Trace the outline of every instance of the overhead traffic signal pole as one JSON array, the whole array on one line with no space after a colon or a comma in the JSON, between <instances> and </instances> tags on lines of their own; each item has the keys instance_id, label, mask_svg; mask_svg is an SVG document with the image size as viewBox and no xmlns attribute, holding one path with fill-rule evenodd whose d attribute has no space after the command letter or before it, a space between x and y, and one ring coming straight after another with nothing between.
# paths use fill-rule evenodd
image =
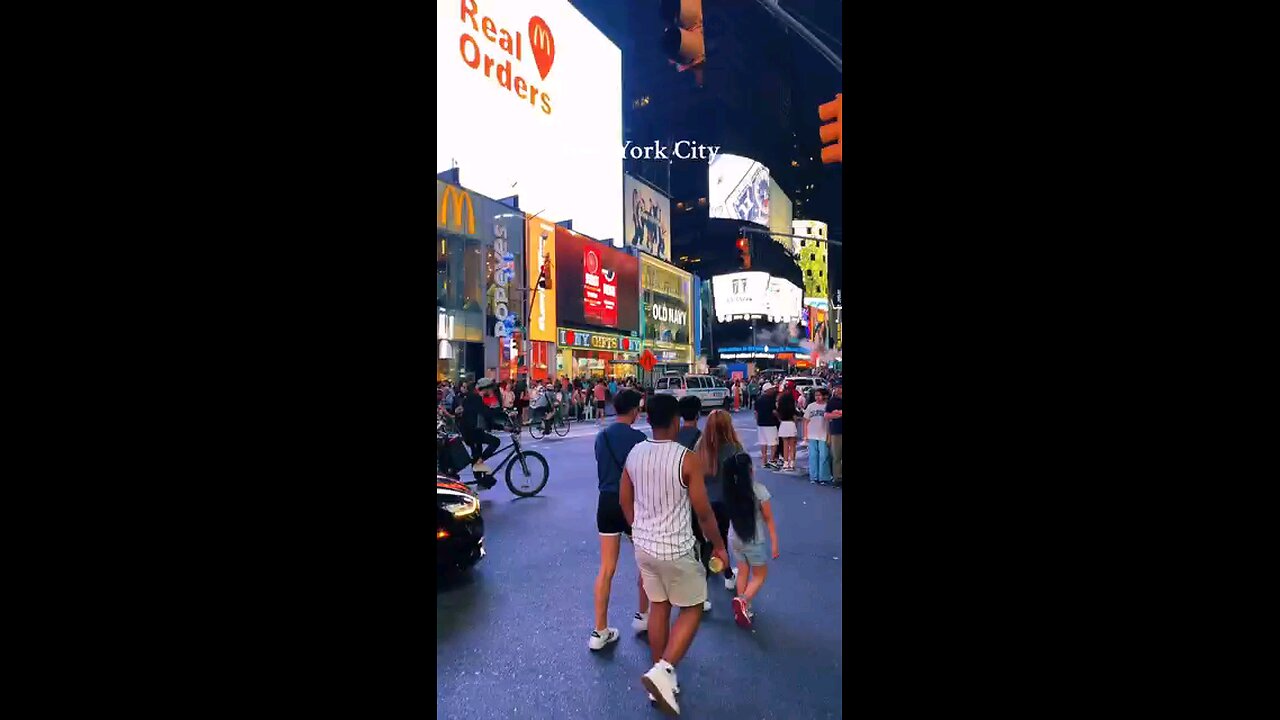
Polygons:
<instances>
[{"instance_id":1,"label":"overhead traffic signal pole","mask_svg":"<svg viewBox=\"0 0 1280 720\"><path fill-rule=\"evenodd\" d=\"M780 7L777 0L757 0L761 5L778 19L802 37L829 62L834 66L838 73L842 74L842 59L833 51L828 48L802 24Z\"/></svg>"},{"instance_id":2,"label":"overhead traffic signal pole","mask_svg":"<svg viewBox=\"0 0 1280 720\"><path fill-rule=\"evenodd\" d=\"M811 235L803 235L780 233L762 229L746 227L739 227L739 233L744 236L748 233L771 236L772 237L784 237L801 239L827 243L833 245L842 246L842 241L832 240Z\"/></svg>"}]
</instances>

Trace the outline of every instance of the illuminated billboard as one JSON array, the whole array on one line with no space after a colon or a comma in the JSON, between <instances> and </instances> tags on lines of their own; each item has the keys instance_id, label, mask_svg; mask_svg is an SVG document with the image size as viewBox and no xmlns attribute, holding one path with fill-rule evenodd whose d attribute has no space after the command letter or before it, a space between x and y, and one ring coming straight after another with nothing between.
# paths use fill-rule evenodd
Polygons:
<instances>
[{"instance_id":1,"label":"illuminated billboard","mask_svg":"<svg viewBox=\"0 0 1280 720\"><path fill-rule=\"evenodd\" d=\"M728 154L718 154L709 166L709 217L745 221L768 227L770 219L770 174L768 168L749 158Z\"/></svg>"},{"instance_id":2,"label":"illuminated billboard","mask_svg":"<svg viewBox=\"0 0 1280 720\"><path fill-rule=\"evenodd\" d=\"M790 251L792 248L791 238L785 236L792 233L793 211L793 203L774 179L770 178L769 230L782 236L772 236L774 240Z\"/></svg>"},{"instance_id":3,"label":"illuminated billboard","mask_svg":"<svg viewBox=\"0 0 1280 720\"><path fill-rule=\"evenodd\" d=\"M624 228L627 246L632 246L669 262L671 257L670 237L670 200L666 195L628 174L624 176Z\"/></svg>"},{"instance_id":4,"label":"illuminated billboard","mask_svg":"<svg viewBox=\"0 0 1280 720\"><path fill-rule=\"evenodd\" d=\"M557 268L555 280L556 304L556 318L559 325L573 327L589 326L610 328L626 333L639 331L639 263L638 259L608 245L563 227L557 227L555 249Z\"/></svg>"},{"instance_id":5,"label":"illuminated billboard","mask_svg":"<svg viewBox=\"0 0 1280 720\"><path fill-rule=\"evenodd\" d=\"M529 339L546 342L556 342L556 307L555 282L557 267L555 245L557 225L536 217L528 219L526 232L528 282L527 287L536 289L529 312ZM553 281L550 289L537 287L544 262L549 267L549 274Z\"/></svg>"},{"instance_id":6,"label":"illuminated billboard","mask_svg":"<svg viewBox=\"0 0 1280 720\"><path fill-rule=\"evenodd\" d=\"M623 239L622 102L621 51L566 0L447 0L436 3L436 78L437 174L458 167L460 184L495 199L518 195L522 207L554 222L572 219L575 229L598 238Z\"/></svg>"},{"instance_id":7,"label":"illuminated billboard","mask_svg":"<svg viewBox=\"0 0 1280 720\"><path fill-rule=\"evenodd\" d=\"M776 322L796 322L800 321L803 302L803 291L793 283L784 279L776 277L771 277L768 285L767 300L767 319Z\"/></svg>"},{"instance_id":8,"label":"illuminated billboard","mask_svg":"<svg viewBox=\"0 0 1280 720\"><path fill-rule=\"evenodd\" d=\"M717 319L722 322L768 316L768 289L770 278L769 273L750 271L713 276L712 281L713 305Z\"/></svg>"},{"instance_id":9,"label":"illuminated billboard","mask_svg":"<svg viewBox=\"0 0 1280 720\"><path fill-rule=\"evenodd\" d=\"M800 288L785 279L771 276L767 273L751 271L719 275L712 278L713 301L716 318L722 322L755 318L764 318L774 322L798 322L801 318L803 294Z\"/></svg>"}]
</instances>

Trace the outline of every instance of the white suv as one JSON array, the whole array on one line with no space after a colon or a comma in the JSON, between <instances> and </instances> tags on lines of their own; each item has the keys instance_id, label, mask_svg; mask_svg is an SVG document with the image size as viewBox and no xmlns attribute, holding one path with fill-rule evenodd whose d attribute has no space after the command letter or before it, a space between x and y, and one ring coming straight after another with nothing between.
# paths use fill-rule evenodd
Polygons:
<instances>
[{"instance_id":1,"label":"white suv","mask_svg":"<svg viewBox=\"0 0 1280 720\"><path fill-rule=\"evenodd\" d=\"M669 394L680 398L690 393L700 399L703 410L708 411L715 409L729 409L731 401L728 388L717 378L707 375L687 375L683 376L665 376L658 379L654 390L655 394Z\"/></svg>"}]
</instances>

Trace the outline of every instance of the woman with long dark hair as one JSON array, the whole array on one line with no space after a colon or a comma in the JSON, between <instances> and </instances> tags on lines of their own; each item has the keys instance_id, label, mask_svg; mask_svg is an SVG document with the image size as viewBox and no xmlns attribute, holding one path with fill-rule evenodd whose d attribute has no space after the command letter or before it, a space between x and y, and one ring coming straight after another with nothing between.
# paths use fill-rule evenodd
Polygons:
<instances>
[{"instance_id":1,"label":"woman with long dark hair","mask_svg":"<svg viewBox=\"0 0 1280 720\"><path fill-rule=\"evenodd\" d=\"M728 548L729 515L724 500L724 464L736 455L745 452L733 426L730 414L718 409L711 412L706 421L705 430L694 447L705 469L705 482L708 495L724 544ZM726 590L734 590L736 586L733 564L723 569ZM710 558L709 550L704 556Z\"/></svg>"},{"instance_id":2,"label":"woman with long dark hair","mask_svg":"<svg viewBox=\"0 0 1280 720\"><path fill-rule=\"evenodd\" d=\"M738 454L729 460L725 469L724 496L730 523L729 539L734 556L738 558L738 568L736 584L737 594L733 601L735 620L739 626L750 630L754 615L750 605L766 578L768 557L764 541L764 530L767 529L772 548L771 555L775 560L779 555L777 534L770 503L770 494L765 486L753 479L750 455Z\"/></svg>"}]
</instances>

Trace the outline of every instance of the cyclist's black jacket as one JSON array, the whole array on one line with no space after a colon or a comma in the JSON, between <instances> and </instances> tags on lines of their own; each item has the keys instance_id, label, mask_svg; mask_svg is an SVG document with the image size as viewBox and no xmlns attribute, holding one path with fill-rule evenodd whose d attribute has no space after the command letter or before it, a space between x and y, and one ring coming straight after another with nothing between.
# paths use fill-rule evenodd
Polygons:
<instances>
[{"instance_id":1,"label":"cyclist's black jacket","mask_svg":"<svg viewBox=\"0 0 1280 720\"><path fill-rule=\"evenodd\" d=\"M491 408L486 405L478 392L472 390L466 396L463 402L463 410L460 420L459 426L464 437L469 437L485 431L490 428L501 428L506 422L507 418L504 411L500 408Z\"/></svg>"}]
</instances>

